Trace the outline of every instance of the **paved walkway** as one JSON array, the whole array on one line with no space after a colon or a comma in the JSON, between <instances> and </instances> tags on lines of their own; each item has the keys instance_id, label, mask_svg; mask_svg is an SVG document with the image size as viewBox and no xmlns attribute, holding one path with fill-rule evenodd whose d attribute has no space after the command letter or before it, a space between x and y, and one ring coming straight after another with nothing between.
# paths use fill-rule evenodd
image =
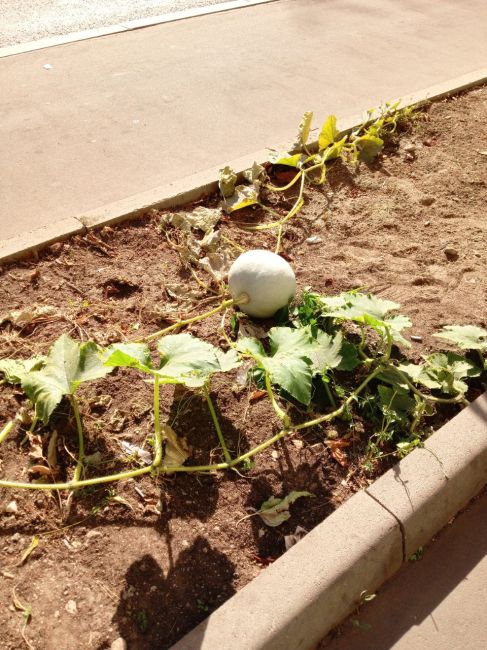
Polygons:
<instances>
[{"instance_id":1,"label":"paved walkway","mask_svg":"<svg viewBox=\"0 0 487 650\"><path fill-rule=\"evenodd\" d=\"M351 617L360 627L354 627L351 621L344 625L344 634L334 640L325 640L317 650L459 650L486 650L487 643L487 491L484 495L472 503L470 508L456 519L452 525L444 530L433 544L426 549L422 559L408 565L382 588L376 598Z\"/></svg>"},{"instance_id":2,"label":"paved walkway","mask_svg":"<svg viewBox=\"0 0 487 650\"><path fill-rule=\"evenodd\" d=\"M304 110L313 109L321 122L331 111L344 118L382 102L484 67L487 59L487 3L483 0L401 0L285 0L65 45L0 59L0 226L4 239L158 186L292 138Z\"/></svg>"}]
</instances>

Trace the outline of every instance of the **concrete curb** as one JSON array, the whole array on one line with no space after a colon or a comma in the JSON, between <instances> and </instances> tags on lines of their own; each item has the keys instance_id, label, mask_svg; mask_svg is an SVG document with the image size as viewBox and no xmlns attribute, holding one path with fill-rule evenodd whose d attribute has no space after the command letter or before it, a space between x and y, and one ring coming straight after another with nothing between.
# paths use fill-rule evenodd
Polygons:
<instances>
[{"instance_id":1,"label":"concrete curb","mask_svg":"<svg viewBox=\"0 0 487 650\"><path fill-rule=\"evenodd\" d=\"M276 1L277 0L230 0L216 5L184 10L176 12L154 16L148 18L125 21L105 27L96 28L75 32L65 35L48 37L29 42L0 48L0 58L7 57L56 46L125 32L170 22L233 10Z\"/></svg>"},{"instance_id":2,"label":"concrete curb","mask_svg":"<svg viewBox=\"0 0 487 650\"><path fill-rule=\"evenodd\" d=\"M415 450L367 489L355 495L273 564L171 648L171 650L266 650L310 650L359 604L364 591L372 593L386 580L393 575L415 550L429 541L487 482L487 392L433 435L422 449Z\"/></svg>"},{"instance_id":3,"label":"concrete curb","mask_svg":"<svg viewBox=\"0 0 487 650\"><path fill-rule=\"evenodd\" d=\"M37 252L54 241L91 229L120 222L134 218L152 209L175 208L196 200L217 190L218 166L156 188L63 220L46 227L0 242L0 264L24 257ZM401 106L423 105L431 101L440 99L487 82L487 68L472 72L413 93L401 99ZM254 161L263 162L268 159L269 147L234 160L227 163L239 174L252 165ZM364 113L339 120L339 127L342 132L349 132L364 121ZM272 148L279 150L285 149L287 145L279 145ZM310 147L317 146L317 142L313 142Z\"/></svg>"}]
</instances>

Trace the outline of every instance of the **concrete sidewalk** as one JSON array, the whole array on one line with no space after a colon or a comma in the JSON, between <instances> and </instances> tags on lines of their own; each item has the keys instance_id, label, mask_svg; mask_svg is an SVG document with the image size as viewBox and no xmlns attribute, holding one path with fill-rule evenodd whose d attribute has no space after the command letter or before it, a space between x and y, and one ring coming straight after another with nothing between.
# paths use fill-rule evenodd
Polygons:
<instances>
[{"instance_id":1,"label":"concrete sidewalk","mask_svg":"<svg viewBox=\"0 0 487 650\"><path fill-rule=\"evenodd\" d=\"M443 530L438 537L425 551L422 559L406 566L392 579L381 588L376 598L370 603L363 606L343 627L342 636L324 641L317 650L459 650L484 650L487 646L487 493L484 489L483 496L474 501L466 511L460 514L451 526Z\"/></svg>"},{"instance_id":2,"label":"concrete sidewalk","mask_svg":"<svg viewBox=\"0 0 487 650\"><path fill-rule=\"evenodd\" d=\"M484 67L487 59L487 3L483 0L443 0L440 4L422 0L285 0L65 45L0 59L0 160L0 223L3 240L158 186L292 138L304 110L314 109L318 124L331 112L347 117L382 102Z\"/></svg>"}]
</instances>

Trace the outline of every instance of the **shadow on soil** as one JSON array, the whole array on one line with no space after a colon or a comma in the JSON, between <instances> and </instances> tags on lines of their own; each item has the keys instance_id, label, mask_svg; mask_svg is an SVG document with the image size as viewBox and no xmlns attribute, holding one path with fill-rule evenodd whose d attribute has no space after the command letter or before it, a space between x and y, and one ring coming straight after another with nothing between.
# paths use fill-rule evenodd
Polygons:
<instances>
[{"instance_id":1,"label":"shadow on soil","mask_svg":"<svg viewBox=\"0 0 487 650\"><path fill-rule=\"evenodd\" d=\"M120 594L118 606L112 620L120 636L125 639L130 650L163 650L169 647L186 632L196 625L221 604L235 593L232 583L235 570L233 564L220 552L212 548L202 536L196 539L191 547L181 552L177 560L171 567L166 576L154 557L147 554L131 564L126 573L124 586ZM194 566L196 562L199 571L188 571L188 566ZM171 621L167 615L167 610L171 608ZM106 650L106 645L102 645L97 650ZM175 612L174 603L179 603Z\"/></svg>"}]
</instances>

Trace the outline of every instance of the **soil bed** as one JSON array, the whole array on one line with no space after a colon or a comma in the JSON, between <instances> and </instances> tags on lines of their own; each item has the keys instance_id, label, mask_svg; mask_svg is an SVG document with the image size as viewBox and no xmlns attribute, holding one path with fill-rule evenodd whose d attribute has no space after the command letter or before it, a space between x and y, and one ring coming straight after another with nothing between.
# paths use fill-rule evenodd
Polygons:
<instances>
[{"instance_id":1,"label":"soil bed","mask_svg":"<svg viewBox=\"0 0 487 650\"><path fill-rule=\"evenodd\" d=\"M32 604L32 620L25 633L35 648L105 649L120 635L132 650L165 649L253 578L284 551L284 536L295 532L297 525L308 531L356 491L369 484L395 460L390 456L375 464L365 463L367 432L358 430L343 458L333 457L320 429L282 441L257 456L250 471L145 478L84 490L75 496L67 519L64 494L1 490L1 508L15 498L18 512L0 515L2 647L9 650L25 647L21 635L22 613L13 609L12 589L20 602ZM449 347L431 335L447 324L487 325L487 228L484 209L487 204L487 89L483 87L431 106L423 119L388 145L377 162L354 170L340 163L331 164L324 188L308 189L305 206L284 232L284 252L295 269L300 290L309 285L321 293L331 294L359 287L402 305L400 312L412 318L415 341L407 354L410 358ZM192 314L211 308L208 295L197 285L158 227L162 215L154 213L140 220L53 245L36 260L3 266L0 278L0 314L37 304L53 306L56 310L35 325L0 324L0 358L43 354L62 332L103 345L155 332L179 312L184 315L189 307L177 302L179 289L196 294ZM152 432L152 387L131 371L121 369L80 392L88 455L101 454L99 473L111 473L127 467L119 444L123 440L142 447ZM216 377L211 385L222 428L232 452L246 450L280 430L270 403L239 383L236 373ZM163 387L160 414L192 447L191 465L221 458L207 404L181 387ZM26 481L36 448L21 444L25 431L19 429L2 444L0 477ZM267 528L259 517L244 518L271 496L283 496L293 490L313 492L314 498L298 500L291 508L292 518L277 528ZM76 430L66 402L52 421L58 432L59 480L64 480L74 465L67 452L76 453ZM221 230L243 248L274 248L274 234L245 233L228 219ZM3 408L0 425L15 414L24 401L22 392L8 385L0 385ZM186 329L214 344L220 344L220 315ZM33 535L48 532L24 564L15 566ZM435 429L459 410L451 404L430 421ZM259 210L247 209L233 221L260 221L268 217ZM479 381L467 396L473 399L483 390ZM292 194L274 200L291 206ZM203 204L217 205L218 197L208 197ZM306 242L313 234L322 239L317 243Z\"/></svg>"}]
</instances>

